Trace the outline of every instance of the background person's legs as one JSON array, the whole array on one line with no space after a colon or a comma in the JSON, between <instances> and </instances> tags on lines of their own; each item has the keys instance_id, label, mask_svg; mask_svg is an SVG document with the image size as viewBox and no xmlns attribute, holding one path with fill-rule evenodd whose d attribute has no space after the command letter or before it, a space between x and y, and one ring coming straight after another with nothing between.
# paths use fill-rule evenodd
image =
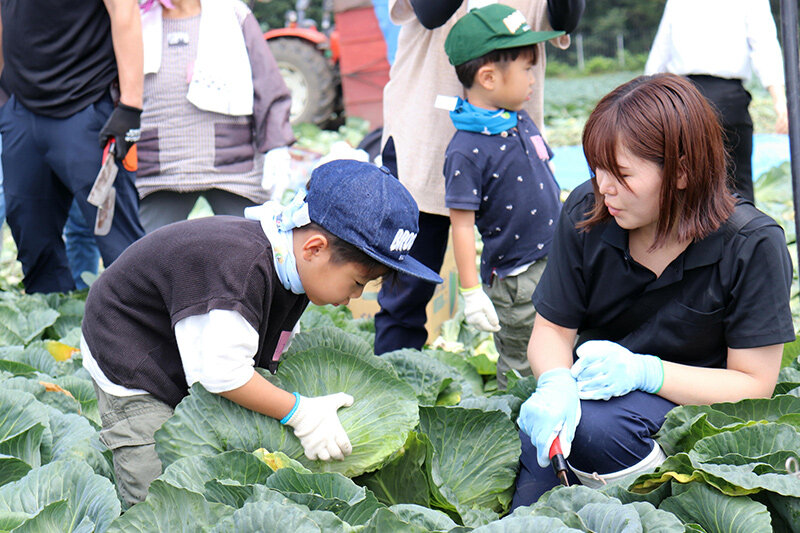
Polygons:
<instances>
[{"instance_id":1,"label":"background person's legs","mask_svg":"<svg viewBox=\"0 0 800 533\"><path fill-rule=\"evenodd\" d=\"M164 190L152 193L139 201L139 218L147 234L163 226L186 219L200 196L200 192L181 193Z\"/></svg>"},{"instance_id":2,"label":"background person's legs","mask_svg":"<svg viewBox=\"0 0 800 533\"><path fill-rule=\"evenodd\" d=\"M64 238L69 265L77 290L88 288L80 276L85 272L97 275L99 265L100 253L95 240L94 229L94 224L89 225L84 219L77 202L73 200L64 229Z\"/></svg>"},{"instance_id":3,"label":"background person's legs","mask_svg":"<svg viewBox=\"0 0 800 533\"><path fill-rule=\"evenodd\" d=\"M102 149L98 142L99 131L113 110L110 97L106 96L98 101L68 118L60 120L40 117L42 136L48 148L45 156L47 164L57 175L62 183L71 191L87 225L94 228L98 208L88 203L87 198L100 168ZM117 162L118 171L114 184L116 199L111 227L107 235L101 236L95 235L95 239L104 264L107 268L126 248L144 234L138 218L138 194L135 188L134 174L124 169L121 162Z\"/></svg>"},{"instance_id":4,"label":"background person's legs","mask_svg":"<svg viewBox=\"0 0 800 533\"><path fill-rule=\"evenodd\" d=\"M227 191L216 189L211 189L202 193L211 207L215 215L230 215L243 217L245 208L256 205L253 201L245 197L237 195Z\"/></svg>"},{"instance_id":5,"label":"background person's legs","mask_svg":"<svg viewBox=\"0 0 800 533\"><path fill-rule=\"evenodd\" d=\"M427 339L428 335L425 325L427 319L426 306L434 294L436 285L412 276L397 273L392 281L382 284L377 298L381 308L375 316L375 353L379 354L403 348L421 349ZM448 241L450 222L448 217L424 213L419 214L419 232L408 255L416 259L437 273L441 270Z\"/></svg>"},{"instance_id":6,"label":"background person's legs","mask_svg":"<svg viewBox=\"0 0 800 533\"><path fill-rule=\"evenodd\" d=\"M3 135L2 161L4 172L4 192L6 204L6 218L18 249L18 255L24 275L23 283L28 293L43 292L67 292L75 288L67 259L62 233L72 198L70 192L46 163L41 147L44 142L34 136L35 126L41 119L21 105L12 97L2 109L0 124Z\"/></svg>"},{"instance_id":7,"label":"background person's legs","mask_svg":"<svg viewBox=\"0 0 800 533\"><path fill-rule=\"evenodd\" d=\"M744 197L753 201L754 195L752 169L753 125L749 110L751 95L743 86L741 80L719 78L706 75L689 75L688 77L712 105L717 112L723 131L726 152L729 157L727 168L731 187L737 191Z\"/></svg>"},{"instance_id":8,"label":"background person's legs","mask_svg":"<svg viewBox=\"0 0 800 533\"><path fill-rule=\"evenodd\" d=\"M1 251L3 246L5 215L5 203L3 185L3 178L2 163L0 163L0 249ZM0 136L0 161L2 156L2 136Z\"/></svg>"},{"instance_id":9,"label":"background person's legs","mask_svg":"<svg viewBox=\"0 0 800 533\"><path fill-rule=\"evenodd\" d=\"M425 309L435 290L435 284L423 281L414 277L397 273L391 282L382 285L378 295L378 302L381 308L375 317L375 355L404 348L412 348L421 349L428 337L425 325L427 318ZM440 272L443 262L449 235L450 222L448 217L419 212L419 232L409 254L436 272ZM397 178L396 154L393 140L390 136L382 150L382 164Z\"/></svg>"},{"instance_id":10,"label":"background person's legs","mask_svg":"<svg viewBox=\"0 0 800 533\"><path fill-rule=\"evenodd\" d=\"M726 150L730 155L728 174L733 178L732 187L746 198L754 202L754 189L752 172L753 130L752 121L735 124L723 123Z\"/></svg>"},{"instance_id":11,"label":"background person's legs","mask_svg":"<svg viewBox=\"0 0 800 533\"><path fill-rule=\"evenodd\" d=\"M532 372L527 357L527 346L530 339L536 312L531 300L532 295L541 277L547 262L544 258L529 267L524 273L508 278L495 280L492 288L484 285L484 289L494 304L501 326L501 330L492 334L499 355L496 373L498 388L502 390L506 389L507 383L506 373L513 369L523 376L531 376Z\"/></svg>"}]
</instances>

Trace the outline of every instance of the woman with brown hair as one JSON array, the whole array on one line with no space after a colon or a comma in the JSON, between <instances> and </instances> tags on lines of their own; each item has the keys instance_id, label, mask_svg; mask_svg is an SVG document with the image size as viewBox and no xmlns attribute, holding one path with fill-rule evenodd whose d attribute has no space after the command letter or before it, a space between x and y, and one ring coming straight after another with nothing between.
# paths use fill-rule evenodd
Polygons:
<instances>
[{"instance_id":1,"label":"woman with brown hair","mask_svg":"<svg viewBox=\"0 0 800 533\"><path fill-rule=\"evenodd\" d=\"M789 302L792 267L781 227L751 204L728 193L721 128L710 106L690 82L672 74L635 78L604 97L590 116L583 134L584 150L593 178L573 191L561 212L548 265L532 300L538 313L528 348L528 359L538 380L537 389L521 407L522 464L513 506L528 505L559 481L548 467L550 446L558 436L572 471L583 484L592 486L657 467L666 456L652 437L663 423L668 410L679 404L704 404L770 396L777 380L783 344L795 339Z\"/></svg>"}]
</instances>

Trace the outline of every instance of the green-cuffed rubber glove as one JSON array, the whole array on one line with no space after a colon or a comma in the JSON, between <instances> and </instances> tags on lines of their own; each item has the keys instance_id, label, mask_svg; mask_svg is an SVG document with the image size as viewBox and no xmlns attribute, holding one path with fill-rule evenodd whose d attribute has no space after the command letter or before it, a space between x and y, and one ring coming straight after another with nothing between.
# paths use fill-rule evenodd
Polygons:
<instances>
[{"instance_id":1,"label":"green-cuffed rubber glove","mask_svg":"<svg viewBox=\"0 0 800 533\"><path fill-rule=\"evenodd\" d=\"M550 464L549 451L555 437L559 437L564 458L569 456L576 429L580 420L581 412L576 380L567 368L555 368L544 373L538 378L535 391L521 406L518 422L520 429L529 436L537 451L537 462L543 468Z\"/></svg>"},{"instance_id":2,"label":"green-cuffed rubber glove","mask_svg":"<svg viewBox=\"0 0 800 533\"><path fill-rule=\"evenodd\" d=\"M613 397L625 395L634 390L640 390L650 393L656 393L662 388L664 378L663 363L659 357L635 353L614 342L603 340L586 342L576 349L579 359L572 367L572 374L577 381L580 398L586 400L607 400Z\"/></svg>"}]
</instances>

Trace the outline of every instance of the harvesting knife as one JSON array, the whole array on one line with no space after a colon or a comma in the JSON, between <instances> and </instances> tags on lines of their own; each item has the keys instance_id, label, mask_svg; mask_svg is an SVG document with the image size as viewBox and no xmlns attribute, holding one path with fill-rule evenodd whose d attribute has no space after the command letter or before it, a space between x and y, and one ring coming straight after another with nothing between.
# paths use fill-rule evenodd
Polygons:
<instances>
[{"instance_id":1,"label":"harvesting knife","mask_svg":"<svg viewBox=\"0 0 800 533\"><path fill-rule=\"evenodd\" d=\"M110 230L114 212L115 202L115 190L113 185L117 175L118 169L116 165L114 154L115 143L112 137L107 143L103 153L102 161L102 165L87 199L89 203L98 207L95 223L94 233L97 235L106 235Z\"/></svg>"},{"instance_id":2,"label":"harvesting knife","mask_svg":"<svg viewBox=\"0 0 800 533\"><path fill-rule=\"evenodd\" d=\"M118 170L114 154L115 144L113 139L110 139L104 148L102 159L102 165L88 196L87 201L91 204L97 207L101 207L108 196L109 192L113 185L117 175Z\"/></svg>"},{"instance_id":3,"label":"harvesting knife","mask_svg":"<svg viewBox=\"0 0 800 533\"><path fill-rule=\"evenodd\" d=\"M549 453L551 464L556 475L563 485L568 487L570 486L567 475L567 470L568 466L563 454L560 443L560 439L557 435L550 448Z\"/></svg>"}]
</instances>

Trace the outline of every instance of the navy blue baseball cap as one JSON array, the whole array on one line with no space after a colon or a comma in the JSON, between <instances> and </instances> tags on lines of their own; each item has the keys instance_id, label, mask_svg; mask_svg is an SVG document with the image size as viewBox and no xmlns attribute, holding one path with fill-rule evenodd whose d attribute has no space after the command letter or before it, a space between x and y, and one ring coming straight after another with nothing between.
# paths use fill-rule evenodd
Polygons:
<instances>
[{"instance_id":1,"label":"navy blue baseball cap","mask_svg":"<svg viewBox=\"0 0 800 533\"><path fill-rule=\"evenodd\" d=\"M310 219L338 237L358 248L370 257L394 270L434 283L442 283L440 276L408 254L418 233L418 207L408 190L384 167L378 167L373 164L352 160L334 160L318 167L312 172L306 197Z\"/></svg>"}]
</instances>

